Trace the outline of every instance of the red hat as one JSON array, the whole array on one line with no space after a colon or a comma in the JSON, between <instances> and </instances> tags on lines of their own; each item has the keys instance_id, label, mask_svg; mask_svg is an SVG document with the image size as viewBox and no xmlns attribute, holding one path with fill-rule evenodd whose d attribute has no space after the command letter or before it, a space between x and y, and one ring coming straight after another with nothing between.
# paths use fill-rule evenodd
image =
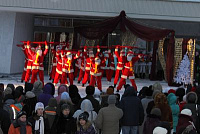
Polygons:
<instances>
[{"instance_id":1,"label":"red hat","mask_svg":"<svg viewBox=\"0 0 200 134\"><path fill-rule=\"evenodd\" d=\"M173 89L170 89L168 92L168 94L172 93L175 94L177 92Z\"/></svg>"},{"instance_id":2,"label":"red hat","mask_svg":"<svg viewBox=\"0 0 200 134\"><path fill-rule=\"evenodd\" d=\"M134 53L132 51L128 51L127 56L130 56L128 55L133 56Z\"/></svg>"},{"instance_id":3,"label":"red hat","mask_svg":"<svg viewBox=\"0 0 200 134\"><path fill-rule=\"evenodd\" d=\"M196 90L196 87L192 87L191 90L193 92L197 91Z\"/></svg>"}]
</instances>

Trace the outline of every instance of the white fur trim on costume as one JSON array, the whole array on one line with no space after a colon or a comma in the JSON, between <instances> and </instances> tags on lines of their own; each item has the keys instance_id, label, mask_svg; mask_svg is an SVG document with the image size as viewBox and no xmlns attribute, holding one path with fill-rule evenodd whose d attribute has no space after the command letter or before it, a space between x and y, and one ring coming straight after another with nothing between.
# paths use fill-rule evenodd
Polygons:
<instances>
[{"instance_id":1,"label":"white fur trim on costume","mask_svg":"<svg viewBox=\"0 0 200 134\"><path fill-rule=\"evenodd\" d=\"M103 74L101 72L97 73L91 72L90 70L90 75L97 76L101 76Z\"/></svg>"},{"instance_id":2,"label":"white fur trim on costume","mask_svg":"<svg viewBox=\"0 0 200 134\"><path fill-rule=\"evenodd\" d=\"M27 69L32 69L32 66L27 66Z\"/></svg>"},{"instance_id":3,"label":"white fur trim on costume","mask_svg":"<svg viewBox=\"0 0 200 134\"><path fill-rule=\"evenodd\" d=\"M59 71L56 67L56 71L58 74L62 74L62 71Z\"/></svg>"},{"instance_id":4,"label":"white fur trim on costume","mask_svg":"<svg viewBox=\"0 0 200 134\"><path fill-rule=\"evenodd\" d=\"M85 70L90 70L91 68L90 67L86 67Z\"/></svg>"},{"instance_id":5,"label":"white fur trim on costume","mask_svg":"<svg viewBox=\"0 0 200 134\"><path fill-rule=\"evenodd\" d=\"M53 66L57 66L57 63L53 63Z\"/></svg>"},{"instance_id":6,"label":"white fur trim on costume","mask_svg":"<svg viewBox=\"0 0 200 134\"><path fill-rule=\"evenodd\" d=\"M60 62L58 62L58 64L63 64Z\"/></svg>"},{"instance_id":7,"label":"white fur trim on costume","mask_svg":"<svg viewBox=\"0 0 200 134\"><path fill-rule=\"evenodd\" d=\"M35 69L39 69L39 66L32 66L32 70Z\"/></svg>"},{"instance_id":8,"label":"white fur trim on costume","mask_svg":"<svg viewBox=\"0 0 200 134\"><path fill-rule=\"evenodd\" d=\"M129 76L129 79L135 79L135 76Z\"/></svg>"},{"instance_id":9,"label":"white fur trim on costume","mask_svg":"<svg viewBox=\"0 0 200 134\"><path fill-rule=\"evenodd\" d=\"M127 76L123 75L121 75L121 78L127 79Z\"/></svg>"},{"instance_id":10,"label":"white fur trim on costume","mask_svg":"<svg viewBox=\"0 0 200 134\"><path fill-rule=\"evenodd\" d=\"M26 67L25 69L24 67L24 71L27 71Z\"/></svg>"},{"instance_id":11,"label":"white fur trim on costume","mask_svg":"<svg viewBox=\"0 0 200 134\"><path fill-rule=\"evenodd\" d=\"M157 127L153 130L153 134L167 134L168 131L166 131L168 130L162 127Z\"/></svg>"},{"instance_id":12,"label":"white fur trim on costume","mask_svg":"<svg viewBox=\"0 0 200 134\"><path fill-rule=\"evenodd\" d=\"M115 68L114 67L110 67L111 70L115 70Z\"/></svg>"},{"instance_id":13,"label":"white fur trim on costume","mask_svg":"<svg viewBox=\"0 0 200 134\"><path fill-rule=\"evenodd\" d=\"M124 68L122 67L118 67L117 65L117 70L122 70Z\"/></svg>"},{"instance_id":14,"label":"white fur trim on costume","mask_svg":"<svg viewBox=\"0 0 200 134\"><path fill-rule=\"evenodd\" d=\"M44 69L44 67L38 67L40 68L38 69L43 71Z\"/></svg>"},{"instance_id":15,"label":"white fur trim on costume","mask_svg":"<svg viewBox=\"0 0 200 134\"><path fill-rule=\"evenodd\" d=\"M118 48L115 48L115 51L118 51Z\"/></svg>"}]
</instances>

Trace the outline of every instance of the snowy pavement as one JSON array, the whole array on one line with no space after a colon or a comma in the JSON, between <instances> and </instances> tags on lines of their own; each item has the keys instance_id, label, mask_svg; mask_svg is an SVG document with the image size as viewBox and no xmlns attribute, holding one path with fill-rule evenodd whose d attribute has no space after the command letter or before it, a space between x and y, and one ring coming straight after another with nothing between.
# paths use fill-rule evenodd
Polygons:
<instances>
[{"instance_id":1,"label":"snowy pavement","mask_svg":"<svg viewBox=\"0 0 200 134\"><path fill-rule=\"evenodd\" d=\"M152 85L156 82L162 83L161 84L163 88L163 92L167 92L168 90L172 88L173 89L177 89L177 87L169 87L167 83L164 81L151 81L148 79L135 79L137 87L138 87L138 91L141 90L142 87ZM14 84L15 86L16 87L20 85L20 86L24 86L24 83L21 83L21 75L8 75L10 76L6 76L2 78L1 76L0 79L0 83L4 83L6 85L10 83ZM86 95L85 92L85 87L89 84L87 84L83 87L82 88L82 84L77 84L77 77L75 81L74 80L74 85L76 85L78 87L80 95L82 96L80 97L84 97ZM114 78L112 78L112 82L110 83L109 84L105 77L102 80L102 86L103 92L105 92L107 88L111 85L113 85L113 82ZM50 82L52 81L50 81L48 76L45 76L45 83ZM123 89L119 91L120 96L122 93L123 95L124 89L125 88L121 88ZM57 96L57 89L59 85L58 83L56 86L56 91L55 96ZM128 84L132 85L131 84L129 80L127 80L127 84Z\"/></svg>"}]
</instances>

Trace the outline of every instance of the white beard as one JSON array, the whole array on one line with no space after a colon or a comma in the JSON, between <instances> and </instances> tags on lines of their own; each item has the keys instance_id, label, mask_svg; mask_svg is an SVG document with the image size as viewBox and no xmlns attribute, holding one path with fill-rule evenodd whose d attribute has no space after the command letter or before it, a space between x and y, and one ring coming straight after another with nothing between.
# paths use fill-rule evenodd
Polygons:
<instances>
[{"instance_id":1,"label":"white beard","mask_svg":"<svg viewBox=\"0 0 200 134\"><path fill-rule=\"evenodd\" d=\"M127 61L131 61L132 60L132 56L127 56Z\"/></svg>"},{"instance_id":2,"label":"white beard","mask_svg":"<svg viewBox=\"0 0 200 134\"><path fill-rule=\"evenodd\" d=\"M72 55L68 55L67 57L70 61L72 59Z\"/></svg>"},{"instance_id":3,"label":"white beard","mask_svg":"<svg viewBox=\"0 0 200 134\"><path fill-rule=\"evenodd\" d=\"M42 50L38 50L37 52L39 55L40 57L42 54Z\"/></svg>"},{"instance_id":4,"label":"white beard","mask_svg":"<svg viewBox=\"0 0 200 134\"><path fill-rule=\"evenodd\" d=\"M96 66L97 65L100 65L100 62L99 61L95 61Z\"/></svg>"},{"instance_id":5,"label":"white beard","mask_svg":"<svg viewBox=\"0 0 200 134\"><path fill-rule=\"evenodd\" d=\"M89 54L89 57L94 57L94 54Z\"/></svg>"}]
</instances>

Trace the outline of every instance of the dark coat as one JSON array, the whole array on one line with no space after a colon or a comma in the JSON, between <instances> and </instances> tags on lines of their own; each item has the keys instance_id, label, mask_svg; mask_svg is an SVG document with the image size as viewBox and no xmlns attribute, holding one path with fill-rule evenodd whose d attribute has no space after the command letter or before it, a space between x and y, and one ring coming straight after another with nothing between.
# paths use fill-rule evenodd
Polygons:
<instances>
[{"instance_id":1,"label":"dark coat","mask_svg":"<svg viewBox=\"0 0 200 134\"><path fill-rule=\"evenodd\" d=\"M68 117L64 117L63 114L60 114L60 116L56 116L56 119L54 121L51 132L53 134L63 134L61 133L70 134L75 134L76 130L76 120L72 117L71 113Z\"/></svg>"},{"instance_id":2,"label":"dark coat","mask_svg":"<svg viewBox=\"0 0 200 134\"><path fill-rule=\"evenodd\" d=\"M133 87L129 86L131 87L128 87L124 94L124 96L121 101L120 104L120 108L122 109L123 113L122 122L122 126L138 126L142 124L144 119L144 112L142 104L140 99L136 96L137 94Z\"/></svg>"},{"instance_id":3,"label":"dark coat","mask_svg":"<svg viewBox=\"0 0 200 134\"><path fill-rule=\"evenodd\" d=\"M35 97L33 98L31 98L25 99L23 103L24 103L24 105L22 109L24 111L27 113L27 117L30 117L33 113L35 109L35 106L37 102L37 98Z\"/></svg>"},{"instance_id":4,"label":"dark coat","mask_svg":"<svg viewBox=\"0 0 200 134\"><path fill-rule=\"evenodd\" d=\"M32 133L34 134L35 132L35 124L36 120L40 119L39 118L34 112L33 116L29 117L28 120L30 122L32 126ZM44 119L44 134L49 134L50 133L50 129L48 120L45 118Z\"/></svg>"},{"instance_id":5,"label":"dark coat","mask_svg":"<svg viewBox=\"0 0 200 134\"><path fill-rule=\"evenodd\" d=\"M44 105L45 108L48 104L49 99L52 98L53 98L52 93L52 87L48 84L46 85L45 86L43 90L43 93L39 95L38 100L38 102L42 102Z\"/></svg>"},{"instance_id":6,"label":"dark coat","mask_svg":"<svg viewBox=\"0 0 200 134\"><path fill-rule=\"evenodd\" d=\"M191 122L193 122L192 118L191 117L186 115L180 114L179 117L178 124L176 128L176 133L178 134L182 134L182 133L186 128L187 126L191 125L192 127ZM187 134L194 134L192 133L196 134L198 133L193 133L196 131L194 127L191 131L192 132Z\"/></svg>"},{"instance_id":7,"label":"dark coat","mask_svg":"<svg viewBox=\"0 0 200 134\"><path fill-rule=\"evenodd\" d=\"M78 125L76 134L96 134L95 130L91 123L88 121L87 122L83 127Z\"/></svg>"},{"instance_id":8,"label":"dark coat","mask_svg":"<svg viewBox=\"0 0 200 134\"><path fill-rule=\"evenodd\" d=\"M96 112L97 114L100 109L99 101L98 101L91 95L87 95L87 96L83 98L79 101L78 108L79 110L81 105L81 104L84 99L86 99L90 100L93 106L95 112Z\"/></svg>"},{"instance_id":9,"label":"dark coat","mask_svg":"<svg viewBox=\"0 0 200 134\"><path fill-rule=\"evenodd\" d=\"M158 116L154 115L150 115L152 114L148 115L146 120L144 124L143 133L144 134L152 134L155 127L157 127L160 122L160 118Z\"/></svg>"},{"instance_id":10,"label":"dark coat","mask_svg":"<svg viewBox=\"0 0 200 134\"><path fill-rule=\"evenodd\" d=\"M8 112L1 108L0 109L0 114L1 128L4 133L5 134L7 134L11 123L10 116Z\"/></svg>"}]
</instances>

